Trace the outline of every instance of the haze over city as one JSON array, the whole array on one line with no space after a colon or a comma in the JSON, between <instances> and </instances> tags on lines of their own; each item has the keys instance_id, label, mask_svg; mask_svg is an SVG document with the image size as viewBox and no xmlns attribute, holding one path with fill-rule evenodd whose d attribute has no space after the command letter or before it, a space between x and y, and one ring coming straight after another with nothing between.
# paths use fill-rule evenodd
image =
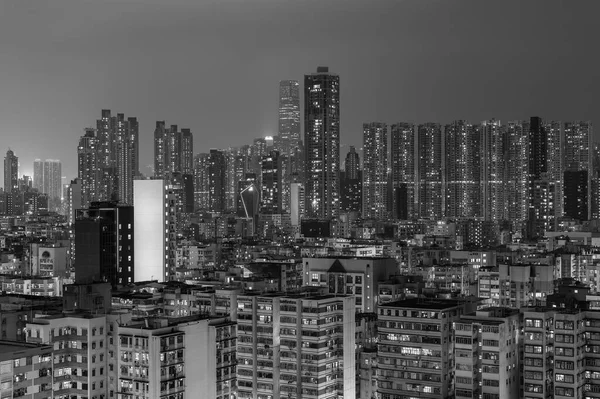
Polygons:
<instances>
[{"instance_id":1,"label":"haze over city","mask_svg":"<svg viewBox=\"0 0 600 399\"><path fill-rule=\"evenodd\" d=\"M361 146L363 121L449 122L461 118L476 123L493 117L506 121L537 115L558 120L600 120L596 100L600 93L596 18L600 7L595 1L562 2L532 1L483 2L475 1L303 1L297 2L259 1L89 1L56 0L51 2L9 1L0 3L0 42L2 65L0 72L0 142L4 153L9 146L19 157L21 174L31 175L34 158L61 159L66 178L76 177L76 145L85 127L93 126L103 107L137 117L140 123L141 172L151 174L145 166L152 163L152 134L156 120L168 120L191 129L196 137L195 153L251 143L253 138L277 134L278 81L285 79L300 79L319 65L328 65L341 79L341 144Z\"/></svg>"}]
</instances>

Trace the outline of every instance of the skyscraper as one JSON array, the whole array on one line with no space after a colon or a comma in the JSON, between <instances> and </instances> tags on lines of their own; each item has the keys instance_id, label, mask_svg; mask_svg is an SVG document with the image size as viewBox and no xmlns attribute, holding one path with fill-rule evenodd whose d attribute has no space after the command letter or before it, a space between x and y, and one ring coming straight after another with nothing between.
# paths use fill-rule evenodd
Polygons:
<instances>
[{"instance_id":1,"label":"skyscraper","mask_svg":"<svg viewBox=\"0 0 600 399\"><path fill-rule=\"evenodd\" d=\"M344 169L341 175L340 180L341 187L340 194L340 209L344 212L361 212L362 208L362 172L360 168L360 157L354 146L350 146L349 150L345 158Z\"/></svg>"},{"instance_id":2,"label":"skyscraper","mask_svg":"<svg viewBox=\"0 0 600 399\"><path fill-rule=\"evenodd\" d=\"M4 191L7 193L11 193L18 190L18 157L14 155L13 151L9 149L6 154L4 161Z\"/></svg>"},{"instance_id":3,"label":"skyscraper","mask_svg":"<svg viewBox=\"0 0 600 399\"><path fill-rule=\"evenodd\" d=\"M209 210L213 212L221 212L225 210L225 174L226 168L224 155L222 151L215 149L210 149L208 174L209 182L208 186L209 190Z\"/></svg>"},{"instance_id":4,"label":"skyscraper","mask_svg":"<svg viewBox=\"0 0 600 399\"><path fill-rule=\"evenodd\" d=\"M585 203L589 208L585 220L591 218L591 204L592 186L591 181L593 166L592 123L588 121L578 121L576 122L566 122L564 126L564 171L579 172L587 172L585 175L588 180L585 186L587 190L585 194ZM564 198L567 199L567 183L565 174Z\"/></svg>"},{"instance_id":5,"label":"skyscraper","mask_svg":"<svg viewBox=\"0 0 600 399\"><path fill-rule=\"evenodd\" d=\"M62 189L62 169L60 160L48 159L44 161L44 168L43 193L48 195L50 211L58 211L61 205Z\"/></svg>"},{"instance_id":6,"label":"skyscraper","mask_svg":"<svg viewBox=\"0 0 600 399\"><path fill-rule=\"evenodd\" d=\"M363 149L364 153L363 164L363 180L362 189L363 203L362 208L363 218L374 219L388 219L389 215L388 198L388 145L387 124L378 122L372 122L363 124Z\"/></svg>"},{"instance_id":7,"label":"skyscraper","mask_svg":"<svg viewBox=\"0 0 600 399\"><path fill-rule=\"evenodd\" d=\"M96 137L94 128L85 129L85 134L80 138L78 148L78 177L81 182L82 190L82 196L81 205L85 208L89 206L92 201L96 201L98 197L98 187L100 174L98 168L99 146L99 142Z\"/></svg>"},{"instance_id":8,"label":"skyscraper","mask_svg":"<svg viewBox=\"0 0 600 399\"><path fill-rule=\"evenodd\" d=\"M111 110L104 109L101 118L96 122L97 160L98 177L96 187L96 200L107 201L115 200L124 203L131 204L133 200L133 179L139 172L139 142L138 133L139 127L137 118L131 117L126 119L124 114L119 113L115 116L111 116Z\"/></svg>"},{"instance_id":9,"label":"skyscraper","mask_svg":"<svg viewBox=\"0 0 600 399\"><path fill-rule=\"evenodd\" d=\"M306 199L306 217L311 218L327 219L337 216L339 209L339 196L340 188L339 179L340 157L340 88L338 75L330 73L328 67L318 67L316 73L305 75L305 121L304 125L305 133L305 172L306 185L305 189Z\"/></svg>"},{"instance_id":10,"label":"skyscraper","mask_svg":"<svg viewBox=\"0 0 600 399\"><path fill-rule=\"evenodd\" d=\"M268 214L276 214L281 213L281 161L279 151L272 150L267 155L262 158L261 167L261 194L260 198L261 202L261 213Z\"/></svg>"},{"instance_id":11,"label":"skyscraper","mask_svg":"<svg viewBox=\"0 0 600 399\"><path fill-rule=\"evenodd\" d=\"M33 176L33 188L37 190L41 193L43 192L44 182L44 164L42 160L40 159L35 159L34 162L33 167L34 171Z\"/></svg>"},{"instance_id":12,"label":"skyscraper","mask_svg":"<svg viewBox=\"0 0 600 399\"><path fill-rule=\"evenodd\" d=\"M282 153L289 154L297 147L300 140L300 106L299 83L295 80L281 80L279 87L279 128L278 132L281 143L281 147Z\"/></svg>"},{"instance_id":13,"label":"skyscraper","mask_svg":"<svg viewBox=\"0 0 600 399\"><path fill-rule=\"evenodd\" d=\"M516 229L519 229L527 218L528 198L528 123L521 121L509 121L507 127L506 140L507 144L506 189L505 193L507 197L508 215L508 219L514 224Z\"/></svg>"},{"instance_id":14,"label":"skyscraper","mask_svg":"<svg viewBox=\"0 0 600 399\"><path fill-rule=\"evenodd\" d=\"M415 207L415 128L414 124L408 123L399 123L391 125L391 182L393 190L393 210L392 214L394 218L403 219L407 219L415 217L418 211Z\"/></svg>"},{"instance_id":15,"label":"skyscraper","mask_svg":"<svg viewBox=\"0 0 600 399\"><path fill-rule=\"evenodd\" d=\"M210 163L210 154L204 153L195 155L194 160L194 206L195 210L208 210L210 205L210 175L209 171Z\"/></svg>"},{"instance_id":16,"label":"skyscraper","mask_svg":"<svg viewBox=\"0 0 600 399\"><path fill-rule=\"evenodd\" d=\"M444 203L443 194L442 167L442 139L441 126L436 123L427 123L418 126L418 152L419 156L418 169L418 191L419 217L437 220L443 218L443 207Z\"/></svg>"},{"instance_id":17,"label":"skyscraper","mask_svg":"<svg viewBox=\"0 0 600 399\"><path fill-rule=\"evenodd\" d=\"M112 125L113 121L110 110L104 109L101 113L101 119L97 120L96 127L96 136L98 140L99 155L98 160L98 167L102 168L114 166L114 158L115 154L114 147L115 143L114 130Z\"/></svg>"},{"instance_id":18,"label":"skyscraper","mask_svg":"<svg viewBox=\"0 0 600 399\"><path fill-rule=\"evenodd\" d=\"M183 129L179 130L178 125L172 125L167 129L164 121L157 121L154 136L154 177L159 178L164 178L167 173L176 173L193 174L194 165L193 146L193 135L190 129Z\"/></svg>"},{"instance_id":19,"label":"skyscraper","mask_svg":"<svg viewBox=\"0 0 600 399\"><path fill-rule=\"evenodd\" d=\"M445 127L445 211L445 216L451 218L472 218L481 216L479 179L480 173L480 140L479 131L472 125L462 120L458 120Z\"/></svg>"},{"instance_id":20,"label":"skyscraper","mask_svg":"<svg viewBox=\"0 0 600 399\"><path fill-rule=\"evenodd\" d=\"M167 169L168 156L167 153L168 144L167 141L168 137L166 128L165 127L165 121L157 121L154 133L154 178L162 178Z\"/></svg>"},{"instance_id":21,"label":"skyscraper","mask_svg":"<svg viewBox=\"0 0 600 399\"><path fill-rule=\"evenodd\" d=\"M480 180L481 184L480 188L481 210L483 219L487 221L495 220L498 221L508 219L507 214L507 207L505 188L505 150L506 146L505 142L506 130L499 120L492 119L481 123L481 157L480 165L481 169Z\"/></svg>"},{"instance_id":22,"label":"skyscraper","mask_svg":"<svg viewBox=\"0 0 600 399\"><path fill-rule=\"evenodd\" d=\"M581 221L588 220L588 212L589 208L588 201L588 187L589 179L587 170L566 170L564 173L564 216Z\"/></svg>"},{"instance_id":23,"label":"skyscraper","mask_svg":"<svg viewBox=\"0 0 600 399\"><path fill-rule=\"evenodd\" d=\"M139 159L140 161L139 152L139 124L136 117L129 117L127 121L128 126L128 136L131 148L131 159L132 175L134 178L140 175L139 168Z\"/></svg>"},{"instance_id":24,"label":"skyscraper","mask_svg":"<svg viewBox=\"0 0 600 399\"><path fill-rule=\"evenodd\" d=\"M193 156L194 158L193 134L189 128L182 128L180 133L181 137L180 158L180 172L184 174L193 174Z\"/></svg>"},{"instance_id":25,"label":"skyscraper","mask_svg":"<svg viewBox=\"0 0 600 399\"><path fill-rule=\"evenodd\" d=\"M527 145L528 159L528 211L527 215L528 229L528 234L530 238L537 238L542 236L546 230L551 230L554 226L554 209L553 202L555 189L554 183L548 173L548 159L549 151L548 133L545 125L540 117L530 117L529 132Z\"/></svg>"}]
</instances>

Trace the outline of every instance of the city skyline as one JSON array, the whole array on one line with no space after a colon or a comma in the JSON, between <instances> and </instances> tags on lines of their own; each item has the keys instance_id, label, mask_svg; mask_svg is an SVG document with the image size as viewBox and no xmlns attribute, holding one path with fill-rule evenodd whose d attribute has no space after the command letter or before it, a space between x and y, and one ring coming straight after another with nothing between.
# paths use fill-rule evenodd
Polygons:
<instances>
[{"instance_id":1,"label":"city skyline","mask_svg":"<svg viewBox=\"0 0 600 399\"><path fill-rule=\"evenodd\" d=\"M257 137L277 134L277 92L280 79L300 80L318 65L327 65L342 77L341 145L360 147L364 121L447 123L457 118L472 121L525 119L531 115L560 120L598 120L593 99L598 89L594 62L574 63L568 61L585 53L591 60L597 58L590 27L597 5L591 2L579 2L565 13L560 2L501 3L484 5L468 1L451 4L436 2L434 7L418 3L380 2L379 6L367 9L362 2L345 2L341 10L337 0L304 8L303 4L274 7L272 1L259 1L251 11L236 2L220 2L218 19L212 6L179 1L166 11L158 2L123 2L120 6L132 19L109 32L79 23L78 15L93 13L100 26L112 26L117 22L110 2L80 4L63 0L65 8L55 3L33 10L23 3L4 7L1 39L8 60L1 76L9 95L0 106L3 153L10 146L20 159L22 171L31 175L34 158L60 158L67 181L76 175L76 141L96 117L99 109L109 108L140 118L140 166L147 175L152 158L152 132L156 120L172 120L190 128L197 136L194 153L245 144ZM288 12L293 12L299 27L315 15L314 29L291 35L285 31L278 38L272 35ZM149 58L161 50L164 59L183 58L185 66L175 76L170 68L155 68ZM225 31L230 24L241 23L241 28L253 29L258 46L248 44L248 39ZM237 93L233 100L221 87L205 77L226 74ZM16 38L7 33L25 18L32 26ZM187 51L190 45L215 54L199 66L197 51ZM100 40L111 43L110 53L94 45ZM47 23L66 10L61 26ZM534 55L539 62L527 63L511 61ZM398 15L408 16L403 24L389 23ZM231 107L237 108L236 118L224 118ZM163 11L169 16L170 32L165 31ZM502 28L506 20L518 27L510 31ZM327 29L327 41L314 40ZM545 18L535 18L542 4ZM481 92L495 93L481 102ZM121 54L128 62L118 62L119 74L116 61ZM422 29L425 21L436 30ZM378 73L373 76L373 61L378 65ZM149 90L166 94L151 97ZM117 87L129 87L117 96ZM53 54L45 51L56 44ZM465 55L474 61L465 64ZM173 95L178 101L165 100ZM181 46L169 46L181 40Z\"/></svg>"}]
</instances>

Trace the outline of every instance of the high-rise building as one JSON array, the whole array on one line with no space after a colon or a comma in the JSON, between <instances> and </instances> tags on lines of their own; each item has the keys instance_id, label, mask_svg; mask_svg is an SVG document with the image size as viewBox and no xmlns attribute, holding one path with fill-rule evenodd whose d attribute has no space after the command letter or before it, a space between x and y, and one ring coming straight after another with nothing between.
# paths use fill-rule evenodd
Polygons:
<instances>
[{"instance_id":1,"label":"high-rise building","mask_svg":"<svg viewBox=\"0 0 600 399\"><path fill-rule=\"evenodd\" d=\"M279 87L279 126L278 133L281 143L280 147L282 153L290 155L298 145L300 141L300 104L299 83L295 80L281 80Z\"/></svg>"},{"instance_id":2,"label":"high-rise building","mask_svg":"<svg viewBox=\"0 0 600 399\"><path fill-rule=\"evenodd\" d=\"M167 141L167 172L179 172L181 164L181 133L178 128L178 125L171 125L168 131Z\"/></svg>"},{"instance_id":3,"label":"high-rise building","mask_svg":"<svg viewBox=\"0 0 600 399\"><path fill-rule=\"evenodd\" d=\"M18 190L18 172L19 166L18 161L18 157L14 155L13 151L9 149L6 154L4 161L4 191L9 194L13 192Z\"/></svg>"},{"instance_id":4,"label":"high-rise building","mask_svg":"<svg viewBox=\"0 0 600 399\"><path fill-rule=\"evenodd\" d=\"M299 234L301 223L302 218L304 217L305 207L305 202L304 185L298 182L296 183L292 183L290 189L290 211L291 225L295 232Z\"/></svg>"},{"instance_id":5,"label":"high-rise building","mask_svg":"<svg viewBox=\"0 0 600 399\"><path fill-rule=\"evenodd\" d=\"M340 209L344 212L361 212L363 199L362 196L362 189L363 185L362 180L362 172L360 168L360 157L354 146L350 146L349 150L345 158L344 170L341 174L340 179L341 188L340 193Z\"/></svg>"},{"instance_id":6,"label":"high-rise building","mask_svg":"<svg viewBox=\"0 0 600 399\"><path fill-rule=\"evenodd\" d=\"M364 156L363 160L362 209L363 218L388 220L389 216L388 195L389 180L388 173L388 143L387 124L378 122L372 122L363 124L363 152Z\"/></svg>"},{"instance_id":7,"label":"high-rise building","mask_svg":"<svg viewBox=\"0 0 600 399\"><path fill-rule=\"evenodd\" d=\"M417 168L418 183L417 202L419 205L419 217L424 218L437 220L443 218L444 201L443 194L442 155L442 140L441 125L434 123L427 123L418 126L418 163Z\"/></svg>"},{"instance_id":8,"label":"high-rise building","mask_svg":"<svg viewBox=\"0 0 600 399\"><path fill-rule=\"evenodd\" d=\"M78 148L78 177L81 181L82 189L82 199L81 206L85 208L93 201L97 200L98 196L98 190L100 174L98 168L99 146L99 142L96 137L94 128L85 129L85 134L80 138Z\"/></svg>"},{"instance_id":9,"label":"high-rise building","mask_svg":"<svg viewBox=\"0 0 600 399\"><path fill-rule=\"evenodd\" d=\"M483 121L479 127L481 131L480 190L481 214L484 220L489 221L493 220L498 221L508 219L507 214L507 202L505 188L506 170L505 166L506 132L505 127L497 120L493 119L491 120Z\"/></svg>"},{"instance_id":10,"label":"high-rise building","mask_svg":"<svg viewBox=\"0 0 600 399\"><path fill-rule=\"evenodd\" d=\"M468 303L454 300L424 300L415 298L380 304L378 310L378 350L379 378L377 392L377 397L393 397L400 392L405 393L405 397L448 398L453 396L454 384L453 366L456 358L453 339L453 323L457 321L461 315L471 310Z\"/></svg>"},{"instance_id":11,"label":"high-rise building","mask_svg":"<svg viewBox=\"0 0 600 399\"><path fill-rule=\"evenodd\" d=\"M260 207L260 194L261 190L258 186L256 175L252 173L247 173L244 179L238 182L238 191L236 195L237 201L237 215L249 219L251 219L256 222Z\"/></svg>"},{"instance_id":12,"label":"high-rise building","mask_svg":"<svg viewBox=\"0 0 600 399\"><path fill-rule=\"evenodd\" d=\"M392 216L396 219L402 219L404 220L416 217L418 210L415 204L415 124L407 123L398 123L391 126L391 181L393 193L393 197Z\"/></svg>"},{"instance_id":13,"label":"high-rise building","mask_svg":"<svg viewBox=\"0 0 600 399\"><path fill-rule=\"evenodd\" d=\"M88 209L80 209L76 211L75 229L75 253L77 254L75 262L75 279L76 283L109 282L112 287L123 286L134 282L134 209L130 206L121 206L116 203L102 202L93 202Z\"/></svg>"},{"instance_id":14,"label":"high-rise building","mask_svg":"<svg viewBox=\"0 0 600 399\"><path fill-rule=\"evenodd\" d=\"M101 119L97 120L96 125L96 136L98 140L99 155L98 158L98 168L104 168L114 166L114 158L116 154L115 147L116 143L113 125L113 119L111 115L111 111L107 109L103 109L101 113Z\"/></svg>"},{"instance_id":15,"label":"high-rise building","mask_svg":"<svg viewBox=\"0 0 600 399\"><path fill-rule=\"evenodd\" d=\"M33 167L34 171L33 176L33 188L37 190L41 193L43 192L44 186L44 164L42 160L40 159L35 159L34 162Z\"/></svg>"},{"instance_id":16,"label":"high-rise building","mask_svg":"<svg viewBox=\"0 0 600 399\"><path fill-rule=\"evenodd\" d=\"M134 275L136 281L145 281L156 280L160 282L174 280L176 273L176 203L176 198L168 182L164 180L134 180L134 231L137 232L134 237Z\"/></svg>"},{"instance_id":17,"label":"high-rise building","mask_svg":"<svg viewBox=\"0 0 600 399\"><path fill-rule=\"evenodd\" d=\"M13 398L30 399L47 397L49 398L53 397L53 347L49 345L41 345L34 343L27 343L23 342L2 340L0 343L0 381L2 381L1 394L3 398ZM3 318L4 323L7 318Z\"/></svg>"},{"instance_id":18,"label":"high-rise building","mask_svg":"<svg viewBox=\"0 0 600 399\"><path fill-rule=\"evenodd\" d=\"M339 75L330 73L328 67L318 67L316 73L305 75L304 140L305 149L306 213L308 218L329 219L337 216L339 212L340 190L339 178L340 160L340 92Z\"/></svg>"},{"instance_id":19,"label":"high-rise building","mask_svg":"<svg viewBox=\"0 0 600 399\"><path fill-rule=\"evenodd\" d=\"M591 182L593 165L593 152L592 137L593 139L592 123L588 121L579 121L577 122L565 122L564 127L564 171L587 171L588 182L587 183L586 204L588 204L588 214L584 220L591 218L591 204L592 186ZM565 180L565 185L564 189L566 198L567 189Z\"/></svg>"},{"instance_id":20,"label":"high-rise building","mask_svg":"<svg viewBox=\"0 0 600 399\"><path fill-rule=\"evenodd\" d=\"M195 210L208 210L210 205L210 176L209 172L210 160L210 154L203 153L195 155L194 159L194 206Z\"/></svg>"},{"instance_id":21,"label":"high-rise building","mask_svg":"<svg viewBox=\"0 0 600 399\"><path fill-rule=\"evenodd\" d=\"M507 132L506 137L507 145L506 154L507 154L505 195L508 208L508 219L515 225L515 229L522 228L524 222L528 216L528 142L528 123L520 121L509 121L507 127Z\"/></svg>"},{"instance_id":22,"label":"high-rise building","mask_svg":"<svg viewBox=\"0 0 600 399\"><path fill-rule=\"evenodd\" d=\"M564 173L564 216L581 221L588 220L588 184L589 182L587 170L566 170Z\"/></svg>"},{"instance_id":23,"label":"high-rise building","mask_svg":"<svg viewBox=\"0 0 600 399\"><path fill-rule=\"evenodd\" d=\"M451 218L472 218L481 216L480 185L481 160L479 131L472 125L462 120L458 120L445 127L445 169L445 216Z\"/></svg>"},{"instance_id":24,"label":"high-rise building","mask_svg":"<svg viewBox=\"0 0 600 399\"><path fill-rule=\"evenodd\" d=\"M49 373L47 380L49 384L48 396L37 394L33 397L99 397L107 393L107 380L109 360L114 362L115 358L109 359L107 351L106 314L72 313L66 316L62 314L34 318L26 324L28 342L41 343L56 348L51 355L45 355L43 359L44 367ZM61 375L55 375L53 379L51 370L63 370ZM64 369L68 369L70 374L65 374Z\"/></svg>"},{"instance_id":25,"label":"high-rise building","mask_svg":"<svg viewBox=\"0 0 600 399\"><path fill-rule=\"evenodd\" d=\"M96 159L97 166L96 193L94 200L105 201L119 201L126 204L132 204L133 179L139 172L139 139L138 135L139 125L136 117L131 117L126 119L124 114L119 113L115 116L111 116L111 111L104 109L101 118L96 123L97 154Z\"/></svg>"},{"instance_id":26,"label":"high-rise building","mask_svg":"<svg viewBox=\"0 0 600 399\"><path fill-rule=\"evenodd\" d=\"M179 130L178 125L172 125L166 129L165 121L157 121L154 136L154 177L159 178L164 178L167 173L176 173L193 174L194 165L193 146L193 136L190 129L183 129Z\"/></svg>"},{"instance_id":27,"label":"high-rise building","mask_svg":"<svg viewBox=\"0 0 600 399\"><path fill-rule=\"evenodd\" d=\"M226 170L225 157L223 152L216 149L211 149L209 156L208 180L209 198L209 210L213 212L221 212L225 210L225 174Z\"/></svg>"},{"instance_id":28,"label":"high-rise building","mask_svg":"<svg viewBox=\"0 0 600 399\"><path fill-rule=\"evenodd\" d=\"M465 316L454 323L454 342L455 376L454 381L455 397L467 397L502 398L519 397L521 389L520 380L521 361L520 352L521 348L520 343L521 324L519 311L515 309L494 307L480 310Z\"/></svg>"},{"instance_id":29,"label":"high-rise building","mask_svg":"<svg viewBox=\"0 0 600 399\"><path fill-rule=\"evenodd\" d=\"M282 187L281 176L282 172L281 167L281 160L279 152L272 149L267 155L262 158L261 167L261 194L260 198L261 202L261 213L268 214L277 214L281 213L281 195Z\"/></svg>"},{"instance_id":30,"label":"high-rise building","mask_svg":"<svg viewBox=\"0 0 600 399\"><path fill-rule=\"evenodd\" d=\"M559 121L547 121L544 126L547 133L548 141L547 178L554 186L553 200L554 204L554 213L553 218L558 221L563 215L563 183L564 161L564 137L563 124Z\"/></svg>"},{"instance_id":31,"label":"high-rise building","mask_svg":"<svg viewBox=\"0 0 600 399\"><path fill-rule=\"evenodd\" d=\"M60 160L45 159L44 164L43 193L48 195L49 201L49 207L51 211L58 211L61 205L62 189L62 172Z\"/></svg>"},{"instance_id":32,"label":"high-rise building","mask_svg":"<svg viewBox=\"0 0 600 399\"><path fill-rule=\"evenodd\" d=\"M129 142L131 149L131 162L132 174L133 178L134 178L140 175L139 163L140 159L139 152L139 123L136 117L129 117L127 120L128 136Z\"/></svg>"},{"instance_id":33,"label":"high-rise building","mask_svg":"<svg viewBox=\"0 0 600 399\"><path fill-rule=\"evenodd\" d=\"M246 294L237 296L238 316L237 365L238 397L243 399L270 397L274 399L295 398L308 398L323 399L332 397L356 398L355 369L355 334L356 330L354 300L353 296L337 295L293 295L275 294L262 296L258 294Z\"/></svg>"},{"instance_id":34,"label":"high-rise building","mask_svg":"<svg viewBox=\"0 0 600 399\"><path fill-rule=\"evenodd\" d=\"M67 218L67 224L70 226L74 225L76 217L76 210L82 208L83 194L83 190L82 183L81 179L77 178L72 180L68 187L66 199L67 205L67 210L66 214Z\"/></svg>"},{"instance_id":35,"label":"high-rise building","mask_svg":"<svg viewBox=\"0 0 600 399\"><path fill-rule=\"evenodd\" d=\"M179 172L186 174L193 174L194 147L193 142L193 134L189 128L182 128L180 133L181 137L180 156L180 161Z\"/></svg>"},{"instance_id":36,"label":"high-rise building","mask_svg":"<svg viewBox=\"0 0 600 399\"><path fill-rule=\"evenodd\" d=\"M154 177L159 178L163 177L167 169L168 157L168 147L167 138L168 140L167 130L165 126L165 121L157 121L154 133Z\"/></svg>"}]
</instances>

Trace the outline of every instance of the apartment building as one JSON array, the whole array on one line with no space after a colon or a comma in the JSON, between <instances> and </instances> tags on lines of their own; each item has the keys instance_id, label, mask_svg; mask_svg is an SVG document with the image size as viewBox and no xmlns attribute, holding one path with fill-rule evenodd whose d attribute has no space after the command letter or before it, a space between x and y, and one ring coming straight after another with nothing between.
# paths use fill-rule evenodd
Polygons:
<instances>
[{"instance_id":1,"label":"apartment building","mask_svg":"<svg viewBox=\"0 0 600 399\"><path fill-rule=\"evenodd\" d=\"M353 297L328 295L242 294L237 297L238 311L238 399L269 399L292 398L335 399L356 397L355 370L355 310Z\"/></svg>"},{"instance_id":2,"label":"apartment building","mask_svg":"<svg viewBox=\"0 0 600 399\"><path fill-rule=\"evenodd\" d=\"M54 397L52 383L52 347L48 345L41 345L23 342L9 341L2 340L0 343L0 398L5 399L19 398L22 399L50 399Z\"/></svg>"},{"instance_id":3,"label":"apartment building","mask_svg":"<svg viewBox=\"0 0 600 399\"><path fill-rule=\"evenodd\" d=\"M454 323L455 394L455 398L481 398L490 399L513 398L518 397L520 393L520 339L520 315L517 309L491 307L464 316Z\"/></svg>"},{"instance_id":4,"label":"apartment building","mask_svg":"<svg viewBox=\"0 0 600 399\"><path fill-rule=\"evenodd\" d=\"M110 397L121 399L145 399L162 398L169 399L202 398L228 399L233 398L237 388L235 368L236 360L236 325L227 318L213 318L200 315L180 318L150 318L138 321L128 320L112 315L109 324L110 346L109 351L111 362L109 374L110 380L115 382L111 386Z\"/></svg>"},{"instance_id":5,"label":"apartment building","mask_svg":"<svg viewBox=\"0 0 600 399\"><path fill-rule=\"evenodd\" d=\"M35 317L27 326L27 342L44 344L53 346L53 370L52 391L55 399L78 399L89 398L102 399L107 398L107 380L108 370L107 366L106 315L97 314L62 314Z\"/></svg>"},{"instance_id":6,"label":"apartment building","mask_svg":"<svg viewBox=\"0 0 600 399\"><path fill-rule=\"evenodd\" d=\"M378 383L377 398L382 399L406 399L415 397L428 398L447 398L453 394L454 344L452 337L452 326L463 315L472 311L476 303L473 299L455 300L439 300L414 298L380 304L378 311Z\"/></svg>"},{"instance_id":7,"label":"apartment building","mask_svg":"<svg viewBox=\"0 0 600 399\"><path fill-rule=\"evenodd\" d=\"M356 299L356 308L358 312L373 313L376 309L379 282L386 281L392 276L398 274L398 268L394 258L374 257L349 258L341 257L323 257L321 258L303 258L303 285L328 287L328 292L332 294L353 295Z\"/></svg>"}]
</instances>

